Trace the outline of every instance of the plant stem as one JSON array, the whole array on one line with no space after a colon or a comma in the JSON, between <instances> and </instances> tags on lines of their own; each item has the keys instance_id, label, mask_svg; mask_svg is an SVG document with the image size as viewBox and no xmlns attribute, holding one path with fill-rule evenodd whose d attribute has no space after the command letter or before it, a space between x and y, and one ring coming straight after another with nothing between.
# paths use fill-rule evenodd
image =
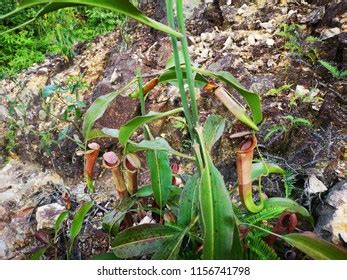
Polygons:
<instances>
[{"instance_id":1,"label":"plant stem","mask_svg":"<svg viewBox=\"0 0 347 280\"><path fill-rule=\"evenodd\" d=\"M178 86L180 93L185 116L187 121L188 129L192 138L194 137L194 132L192 119L191 114L188 103L186 92L185 92L183 76L179 55L178 44L177 38L173 36L171 36L170 35L172 44L175 63L175 67L178 85ZM168 24L172 29L175 29L173 0L166 0L166 4Z\"/></svg>"},{"instance_id":2,"label":"plant stem","mask_svg":"<svg viewBox=\"0 0 347 280\"><path fill-rule=\"evenodd\" d=\"M182 49L184 57L186 69L186 74L189 91L190 99L191 99L192 117L193 126L195 127L197 124L199 118L198 109L196 101L195 92L194 78L193 78L191 62L188 45L188 42L186 34L186 29L184 17L183 1L181 0L176 0L178 27L180 32L183 36L181 39Z\"/></svg>"}]
</instances>

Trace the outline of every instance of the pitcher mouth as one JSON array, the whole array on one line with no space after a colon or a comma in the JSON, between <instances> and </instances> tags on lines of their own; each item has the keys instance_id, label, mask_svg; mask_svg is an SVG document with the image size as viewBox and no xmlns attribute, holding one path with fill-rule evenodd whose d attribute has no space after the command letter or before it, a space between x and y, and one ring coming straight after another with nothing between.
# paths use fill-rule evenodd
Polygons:
<instances>
[{"instance_id":1,"label":"pitcher mouth","mask_svg":"<svg viewBox=\"0 0 347 280\"><path fill-rule=\"evenodd\" d=\"M257 140L255 136L253 134L252 138L245 139L240 145L239 149L237 151L238 154L245 154L250 152L254 150L257 144Z\"/></svg>"}]
</instances>

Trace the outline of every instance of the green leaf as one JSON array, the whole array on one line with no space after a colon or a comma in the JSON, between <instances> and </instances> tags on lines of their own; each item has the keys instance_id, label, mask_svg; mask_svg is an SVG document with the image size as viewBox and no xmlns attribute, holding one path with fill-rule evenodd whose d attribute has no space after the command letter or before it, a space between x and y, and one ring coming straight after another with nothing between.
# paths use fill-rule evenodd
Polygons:
<instances>
[{"instance_id":1,"label":"green leaf","mask_svg":"<svg viewBox=\"0 0 347 280\"><path fill-rule=\"evenodd\" d=\"M152 254L161 248L163 244L167 239L172 237L178 233L177 229L170 227L162 225L156 224L145 224L129 228L119 233L115 238L112 243L112 249L115 255L120 258L125 259L146 255Z\"/></svg>"},{"instance_id":2,"label":"green leaf","mask_svg":"<svg viewBox=\"0 0 347 280\"><path fill-rule=\"evenodd\" d=\"M172 173L169 160L168 153L164 151L147 151L147 163L149 167L151 175L151 180L153 192L156 201L160 208L164 207L169 197L169 194L172 181Z\"/></svg>"},{"instance_id":3,"label":"green leaf","mask_svg":"<svg viewBox=\"0 0 347 280\"><path fill-rule=\"evenodd\" d=\"M54 84L50 85L49 85L44 88L42 92L42 96L44 97L48 97L55 93L57 91L58 87Z\"/></svg>"},{"instance_id":4,"label":"green leaf","mask_svg":"<svg viewBox=\"0 0 347 280\"><path fill-rule=\"evenodd\" d=\"M158 139L150 140L144 140L139 143L129 143L127 147L127 152L132 153L138 152L140 151L149 150L164 151L169 152L173 150L169 144L165 139L161 138L156 138Z\"/></svg>"},{"instance_id":5,"label":"green leaf","mask_svg":"<svg viewBox=\"0 0 347 280\"><path fill-rule=\"evenodd\" d=\"M196 174L188 179L181 194L179 202L179 206L178 219L177 221L179 226L188 226L193 220L197 214L198 204L199 202L198 189L200 181L198 174Z\"/></svg>"},{"instance_id":6,"label":"green leaf","mask_svg":"<svg viewBox=\"0 0 347 280\"><path fill-rule=\"evenodd\" d=\"M261 101L259 95L256 93L248 90L240 84L238 80L231 74L229 72L223 71L215 72L207 70L197 69L193 69L196 71L201 74L205 76L209 76L213 78L217 79L225 83L233 88L241 94L249 106L251 110L254 122L257 124L261 122L263 118L262 111Z\"/></svg>"},{"instance_id":7,"label":"green leaf","mask_svg":"<svg viewBox=\"0 0 347 280\"><path fill-rule=\"evenodd\" d=\"M320 64L330 72L334 78L339 78L340 76L340 72L338 68L331 64L323 60L319 60Z\"/></svg>"},{"instance_id":8,"label":"green leaf","mask_svg":"<svg viewBox=\"0 0 347 280\"><path fill-rule=\"evenodd\" d=\"M210 156L205 145L204 135L202 127L197 127L196 131L198 135L204 162L204 166L201 166L201 179L199 193L199 202L204 231L204 236L203 259L217 260L232 259L230 258L238 259L241 257L242 251L234 251L240 249L242 245L233 244L235 241L240 242L238 237L236 241L234 234L238 232L235 229L236 225L236 221L230 196L227 190L222 176L218 170L213 164Z\"/></svg>"},{"instance_id":9,"label":"green leaf","mask_svg":"<svg viewBox=\"0 0 347 280\"><path fill-rule=\"evenodd\" d=\"M133 195L139 198L147 197L152 195L153 194L153 190L151 185L147 185L139 188L139 190Z\"/></svg>"},{"instance_id":10,"label":"green leaf","mask_svg":"<svg viewBox=\"0 0 347 280\"><path fill-rule=\"evenodd\" d=\"M160 75L159 80L160 83L170 83L178 87L177 77L176 70L174 69L169 69ZM202 75L198 74L196 74L194 79L195 87L199 88L204 87L207 83L208 82ZM182 70L183 78L184 81L187 82L186 73L184 70Z\"/></svg>"},{"instance_id":11,"label":"green leaf","mask_svg":"<svg viewBox=\"0 0 347 280\"><path fill-rule=\"evenodd\" d=\"M44 247L39 249L34 253L30 256L30 260L40 260L43 256L47 250L50 246L48 245Z\"/></svg>"},{"instance_id":12,"label":"green leaf","mask_svg":"<svg viewBox=\"0 0 347 280\"><path fill-rule=\"evenodd\" d=\"M209 162L207 167L203 169L201 177L201 184L199 193L200 195L200 206L204 227L204 242L203 259L219 260L230 259L232 251L235 222L231 200L221 175L211 162Z\"/></svg>"},{"instance_id":13,"label":"green leaf","mask_svg":"<svg viewBox=\"0 0 347 280\"><path fill-rule=\"evenodd\" d=\"M250 232L247 236L247 240L249 244L249 249L257 255L256 259L265 260L279 260L279 258L273 248L272 248L267 244L260 238L251 233Z\"/></svg>"},{"instance_id":14,"label":"green leaf","mask_svg":"<svg viewBox=\"0 0 347 280\"><path fill-rule=\"evenodd\" d=\"M5 15L0 16L0 20L4 19L19 12L28 8L46 4L44 8L39 11L38 16L63 8L73 6L81 5L85 5L108 9L115 12L118 12L133 18L138 21L151 27L161 31L172 35L178 38L182 38L182 35L169 27L161 23L151 19L147 17L139 10L128 0L97 0L99 1L91 0L27 0L22 0L15 10Z\"/></svg>"},{"instance_id":15,"label":"green leaf","mask_svg":"<svg viewBox=\"0 0 347 280\"><path fill-rule=\"evenodd\" d=\"M175 67L175 63L174 54L172 54L168 60L167 60L165 68L167 70L171 68L174 68ZM182 63L180 64L184 64L184 55L182 50L181 48L178 52L178 54L180 59L178 60Z\"/></svg>"},{"instance_id":16,"label":"green leaf","mask_svg":"<svg viewBox=\"0 0 347 280\"><path fill-rule=\"evenodd\" d=\"M119 131L118 129L104 128L101 130L106 136L114 138L119 138Z\"/></svg>"},{"instance_id":17,"label":"green leaf","mask_svg":"<svg viewBox=\"0 0 347 280\"><path fill-rule=\"evenodd\" d=\"M72 222L70 230L70 250L68 251L71 251L73 245L76 238L79 234L82 228L83 222L87 214L93 206L94 204L95 203L91 201L89 202L84 203L76 213Z\"/></svg>"},{"instance_id":18,"label":"green leaf","mask_svg":"<svg viewBox=\"0 0 347 280\"><path fill-rule=\"evenodd\" d=\"M61 213L60 214L57 219L54 225L54 243L56 243L57 237L60 229L61 229L63 222L67 219L69 215L69 211L66 210Z\"/></svg>"},{"instance_id":19,"label":"green leaf","mask_svg":"<svg viewBox=\"0 0 347 280\"><path fill-rule=\"evenodd\" d=\"M265 176L268 174L278 174L283 175L285 174L285 170L284 170L279 166L275 164L268 163L262 162L252 163L252 181L258 180L257 179L261 176Z\"/></svg>"},{"instance_id":20,"label":"green leaf","mask_svg":"<svg viewBox=\"0 0 347 280\"><path fill-rule=\"evenodd\" d=\"M183 109L182 108L178 108L167 112L161 113L159 113L151 112L144 116L140 116L135 118L131 120L120 128L119 135L119 139L120 143L125 147L129 139L136 129L137 129L143 125L154 120L158 119L178 113L183 111Z\"/></svg>"},{"instance_id":21,"label":"green leaf","mask_svg":"<svg viewBox=\"0 0 347 280\"><path fill-rule=\"evenodd\" d=\"M274 198L270 198L264 201L264 210L268 208L284 208L286 212L287 211L293 212L297 213L307 220L313 225L314 223L313 219L311 215L308 210L300 205L296 202L288 198L282 198L276 197Z\"/></svg>"},{"instance_id":22,"label":"green leaf","mask_svg":"<svg viewBox=\"0 0 347 280\"><path fill-rule=\"evenodd\" d=\"M263 221L267 221L278 217L284 212L285 208L281 207L275 207L273 208L266 208L264 209L258 213L247 216L244 220L248 223L252 224L256 224Z\"/></svg>"},{"instance_id":23,"label":"green leaf","mask_svg":"<svg viewBox=\"0 0 347 280\"><path fill-rule=\"evenodd\" d=\"M319 238L312 233L302 233L304 234L296 233L286 235L282 237L286 242L295 247L309 256L314 259L319 260L347 260L347 251L335 245L324 240Z\"/></svg>"},{"instance_id":24,"label":"green leaf","mask_svg":"<svg viewBox=\"0 0 347 280\"><path fill-rule=\"evenodd\" d=\"M168 239L163 242L163 244L159 250L152 256L152 260L172 260L176 259L182 244L182 242L186 232L184 231L181 233L179 233Z\"/></svg>"},{"instance_id":25,"label":"green leaf","mask_svg":"<svg viewBox=\"0 0 347 280\"><path fill-rule=\"evenodd\" d=\"M117 92L113 92L106 95L98 97L90 107L85 114L82 129L83 134L86 140L92 138L89 134L96 120L97 120L102 117L110 103L120 94Z\"/></svg>"},{"instance_id":26,"label":"green leaf","mask_svg":"<svg viewBox=\"0 0 347 280\"><path fill-rule=\"evenodd\" d=\"M90 259L93 260L122 260L116 256L113 252L107 252L109 253L104 253L97 255L94 256Z\"/></svg>"},{"instance_id":27,"label":"green leaf","mask_svg":"<svg viewBox=\"0 0 347 280\"><path fill-rule=\"evenodd\" d=\"M206 148L209 154L211 152L212 148L217 141L222 137L225 127L225 119L219 116L213 115L212 115L208 117L204 126L204 132L203 130Z\"/></svg>"},{"instance_id":28,"label":"green leaf","mask_svg":"<svg viewBox=\"0 0 347 280\"><path fill-rule=\"evenodd\" d=\"M118 233L121 222L123 221L125 216L133 206L135 204L135 200L131 198L127 198L123 200L115 207L115 209L110 212L106 213L103 219L102 224L103 230L110 234L111 236L115 236Z\"/></svg>"}]
</instances>

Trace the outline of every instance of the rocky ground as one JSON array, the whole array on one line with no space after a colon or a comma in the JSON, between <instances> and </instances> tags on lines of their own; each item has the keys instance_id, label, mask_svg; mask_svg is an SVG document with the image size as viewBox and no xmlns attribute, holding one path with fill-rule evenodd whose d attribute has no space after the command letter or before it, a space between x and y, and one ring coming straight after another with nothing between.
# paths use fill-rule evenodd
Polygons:
<instances>
[{"instance_id":1,"label":"rocky ground","mask_svg":"<svg viewBox=\"0 0 347 280\"><path fill-rule=\"evenodd\" d=\"M207 69L228 71L238 78L242 84L260 94L263 102L264 120L260 127L259 139L259 149L265 159L277 163L295 174L297 179L293 195L295 199L310 209L316 220L315 232L327 239L346 246L347 236L347 183L345 179L346 169L346 79L336 79L317 62L317 57L336 65L341 69L347 69L347 1L245 1L221 0L217 1L188 1L189 11L188 28L191 54L195 63ZM63 193L69 192L75 210L82 202L92 199L86 192L83 180L83 158L77 154L79 149L76 139L82 137L80 133L81 120L77 118L67 121L62 120L61 116L66 108L66 102L57 96L44 97L44 89L53 84L64 86L69 85L68 77L82 77L83 83L79 93L87 108L97 97L120 88L133 79L136 66L140 64L144 78L148 80L162 70L171 52L169 39L160 33L130 22L125 32L115 31L86 44L76 46L76 57L70 62L57 57L47 57L44 63L34 66L10 80L0 81L0 183L0 259L24 259L45 244L51 235L52 218L64 209ZM110 174L99 166L95 194L91 196L99 204L88 218L87 224L78 242L75 258L85 259L108 249L108 236L101 229L101 220L104 213L114 205L115 194ZM236 182L234 153L236 141L231 136L243 129L220 103L205 92L197 92L202 122L211 113L217 113L227 118L227 131L214 150L214 159L228 184L232 186ZM97 121L96 127L118 128L128 120L139 114L139 103L125 96L118 96L103 117ZM174 87L161 86L154 90L146 106L152 111L165 111L180 104L179 94ZM151 128L155 135L164 135L175 149L185 152L185 133L174 128L172 120L154 122ZM165 21L164 5L159 1L144 1L143 7L147 14L159 20ZM273 178L264 182L265 190L269 196L283 195L280 180ZM295 126L288 122L288 116L304 118L310 122L312 126ZM108 139L99 142L104 150L120 150L114 140ZM286 126L287 132L277 131L268 140L266 136L271 128L279 124ZM292 33L283 31L284 26L301 25ZM145 183L148 179L148 173L144 171L140 180ZM69 135L63 139L58 139L63 130ZM59 258L59 249L49 255ZM189 166L182 164L182 170L189 170ZM270 91L282 87L284 90Z\"/></svg>"}]
</instances>

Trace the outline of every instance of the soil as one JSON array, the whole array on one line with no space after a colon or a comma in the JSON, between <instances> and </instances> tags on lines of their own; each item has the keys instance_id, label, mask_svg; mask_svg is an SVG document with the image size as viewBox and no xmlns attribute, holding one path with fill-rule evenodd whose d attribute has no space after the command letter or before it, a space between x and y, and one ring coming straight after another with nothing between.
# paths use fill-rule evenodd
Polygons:
<instances>
[{"instance_id":1,"label":"soil","mask_svg":"<svg viewBox=\"0 0 347 280\"><path fill-rule=\"evenodd\" d=\"M258 135L259 149L264 159L278 164L297 175L293 198L309 208L318 222L315 230L325 238L341 244L332 231L321 229L332 221L333 210L326 222L322 222L322 208L333 186L345 182L346 138L346 78L335 79L317 62L297 53L292 53L285 49L286 40L279 33L281 25L294 23L303 26L300 37L300 47L305 48L305 38L312 36L320 37L326 30L338 27L341 33L313 44L319 58L334 63L340 70L347 67L346 12L346 1L321 1L297 4L293 1L285 5L263 4L259 1L234 1L229 6L226 1L208 1L193 10L187 22L191 54L195 63L206 69L231 72L246 87L258 92L262 99L264 119ZM64 191L68 191L73 201L73 211L83 202L92 199L98 202L98 207L88 216L87 225L79 238L72 258L87 259L96 254L107 251L109 244L108 236L101 228L101 221L105 211L114 207L115 193L111 175L102 168L100 159L97 164L96 181L96 194L90 195L85 192L83 181L83 157L76 154L79 146L68 138L58 143L53 142L48 151L41 148L42 133L52 128L52 138L56 139L61 129L69 127L69 137L82 136L77 128L68 123L60 122L48 116L42 119L37 112L43 111L42 89L54 81L63 81L68 75L82 75L88 86L83 92L83 98L88 107L98 97L121 88L134 78L136 66L140 66L145 82L164 69L166 61L171 53L170 41L163 34L130 21L127 31L132 43L127 44L118 30L97 38L89 44L76 46L78 54L74 60L68 63L56 57L48 57L43 64L34 66L20 74L13 80L0 81L1 94L0 104L16 123L17 145L10 154L5 151L8 141L1 136L2 161L0 199L0 259L25 259L38 248L43 247L52 236L52 230L36 231L35 211L39 206L62 201L61 196ZM211 114L219 114L227 119L225 134L213 149L213 159L230 189L236 184L235 150L241 140L232 138L233 134L247 130L229 112L222 104L208 93L200 90L197 95L202 123ZM139 103L124 94L116 98L104 115L95 123L96 128L117 128L139 114ZM148 99L146 110L161 112L175 108L180 105L180 99L176 88L169 85L155 88ZM164 135L174 149L188 153L186 132L175 129L171 119L155 121L150 127L155 137ZM308 127L301 126L293 128L286 134L280 132L273 135L270 140L264 140L270 128L279 123L288 115L307 119L312 125ZM164 1L145 1L142 7L149 15L165 23ZM284 188L280 178L274 176L263 181L265 193L269 196L283 196ZM310 175L315 175L327 188L327 192L308 195L306 191ZM114 150L120 152L121 148L115 139L97 140L103 151ZM306 100L295 99L295 94L300 88L315 95ZM271 96L267 94L269 90L286 85L291 85L290 89ZM45 258L62 258L63 252L51 248ZM23 106L11 113L9 100L14 99ZM3 135L10 124L0 116L0 131ZM37 178L54 177L38 182L25 180L31 174L36 174ZM188 173L192 171L192 165L180 160L180 167ZM144 184L149 181L149 172L144 169L139 181ZM56 102L54 110L59 113L64 105ZM26 186L26 192L15 191L20 186ZM140 131L133 140L141 139L142 135ZM81 128L81 119L75 124ZM11 180L15 173L18 180ZM171 162L179 162L176 157Z\"/></svg>"}]
</instances>

